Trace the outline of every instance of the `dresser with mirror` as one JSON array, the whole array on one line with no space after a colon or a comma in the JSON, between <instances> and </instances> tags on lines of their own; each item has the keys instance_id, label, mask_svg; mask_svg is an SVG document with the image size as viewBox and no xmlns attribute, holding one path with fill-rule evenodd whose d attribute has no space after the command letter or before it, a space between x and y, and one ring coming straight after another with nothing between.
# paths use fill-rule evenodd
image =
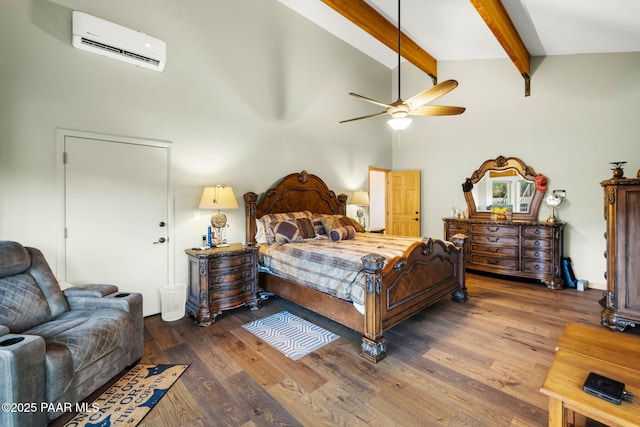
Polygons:
<instances>
[{"instance_id":1,"label":"dresser with mirror","mask_svg":"<svg viewBox=\"0 0 640 427\"><path fill-rule=\"evenodd\" d=\"M486 161L461 185L468 208L462 213L452 212L452 217L444 218L444 238L450 241L455 234L465 234L468 238L466 265L467 269L513 277L539 280L551 289L562 289L564 285L561 272L564 224L552 215L547 220L539 221L537 216L546 191L546 178L517 158L500 156Z\"/></svg>"}]
</instances>

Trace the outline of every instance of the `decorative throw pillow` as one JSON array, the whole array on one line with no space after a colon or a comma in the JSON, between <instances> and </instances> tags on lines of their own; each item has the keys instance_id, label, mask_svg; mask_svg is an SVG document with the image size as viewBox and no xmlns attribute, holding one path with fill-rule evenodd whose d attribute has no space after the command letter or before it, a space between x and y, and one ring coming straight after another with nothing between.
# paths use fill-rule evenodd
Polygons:
<instances>
[{"instance_id":1,"label":"decorative throw pillow","mask_svg":"<svg viewBox=\"0 0 640 427\"><path fill-rule=\"evenodd\" d=\"M304 239L312 238L316 238L316 231L312 222L310 218L297 218L296 223L299 229L301 234Z\"/></svg>"},{"instance_id":2,"label":"decorative throw pillow","mask_svg":"<svg viewBox=\"0 0 640 427\"><path fill-rule=\"evenodd\" d=\"M354 227L350 225L346 226L333 229L329 234L329 236L332 241L347 240L354 239L355 237L356 231Z\"/></svg>"},{"instance_id":3,"label":"decorative throw pillow","mask_svg":"<svg viewBox=\"0 0 640 427\"><path fill-rule=\"evenodd\" d=\"M364 228L358 221L354 219L349 217L343 216L343 220L342 218L341 221L345 226L350 225L354 227L357 233L358 232L365 232Z\"/></svg>"},{"instance_id":4,"label":"decorative throw pillow","mask_svg":"<svg viewBox=\"0 0 640 427\"><path fill-rule=\"evenodd\" d=\"M307 211L301 211L297 212L292 212L269 214L264 215L259 219L263 222L265 235L266 236L267 244L273 244L275 240L274 226L279 222L284 221L290 221L294 220L298 218L311 218L311 212Z\"/></svg>"},{"instance_id":5,"label":"decorative throw pillow","mask_svg":"<svg viewBox=\"0 0 640 427\"><path fill-rule=\"evenodd\" d=\"M329 235L333 230L345 226L340 220L340 216L327 215L329 216L322 216L320 221L321 221L323 227L326 234Z\"/></svg>"},{"instance_id":6,"label":"decorative throw pillow","mask_svg":"<svg viewBox=\"0 0 640 427\"><path fill-rule=\"evenodd\" d=\"M282 221L275 224L273 228L275 237L275 242L279 244L302 242L304 241L299 229L295 221Z\"/></svg>"},{"instance_id":7,"label":"decorative throw pillow","mask_svg":"<svg viewBox=\"0 0 640 427\"><path fill-rule=\"evenodd\" d=\"M363 232L365 231L361 224L360 224L355 220L349 217L342 215L327 215L321 217L321 222L325 230L326 234L329 234L332 230L336 228L350 226L354 228L356 232Z\"/></svg>"}]
</instances>

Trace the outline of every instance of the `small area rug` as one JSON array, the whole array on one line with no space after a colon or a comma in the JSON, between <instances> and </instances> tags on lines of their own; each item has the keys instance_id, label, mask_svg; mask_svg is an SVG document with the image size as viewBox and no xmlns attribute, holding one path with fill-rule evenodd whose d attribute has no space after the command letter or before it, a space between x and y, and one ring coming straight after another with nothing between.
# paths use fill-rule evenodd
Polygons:
<instances>
[{"instance_id":1,"label":"small area rug","mask_svg":"<svg viewBox=\"0 0 640 427\"><path fill-rule=\"evenodd\" d=\"M95 426L106 427L116 425L136 426L149 412L187 369L190 365L175 365L171 364L151 365L139 364L134 367L91 403L86 405L85 411L78 414L64 426L67 427L84 426L88 427Z\"/></svg>"},{"instance_id":2,"label":"small area rug","mask_svg":"<svg viewBox=\"0 0 640 427\"><path fill-rule=\"evenodd\" d=\"M283 311L243 325L243 328L255 335L293 360L297 360L306 355L339 338L339 336L316 325L310 322L300 318L286 311Z\"/></svg>"}]
</instances>

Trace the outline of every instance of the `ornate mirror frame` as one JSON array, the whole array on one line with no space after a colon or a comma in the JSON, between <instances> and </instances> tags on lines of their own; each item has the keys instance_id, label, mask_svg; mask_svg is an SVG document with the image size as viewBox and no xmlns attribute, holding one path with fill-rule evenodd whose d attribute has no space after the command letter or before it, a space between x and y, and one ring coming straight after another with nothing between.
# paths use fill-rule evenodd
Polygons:
<instances>
[{"instance_id":1,"label":"ornate mirror frame","mask_svg":"<svg viewBox=\"0 0 640 427\"><path fill-rule=\"evenodd\" d=\"M512 215L512 220L537 221L539 208L546 190L546 178L536 173L532 167L528 166L518 158L512 157L506 158L503 156L499 156L495 159L490 159L486 161L472 174L471 178L467 178L462 185L465 199L469 210L469 218L474 219L485 219L489 220L493 217L490 211L478 211L477 206L472 193L473 186L477 184L483 177L491 171L502 171L513 169L517 171L525 180L529 180L535 182L535 192L531 199L529 211L525 213L515 211Z\"/></svg>"}]
</instances>

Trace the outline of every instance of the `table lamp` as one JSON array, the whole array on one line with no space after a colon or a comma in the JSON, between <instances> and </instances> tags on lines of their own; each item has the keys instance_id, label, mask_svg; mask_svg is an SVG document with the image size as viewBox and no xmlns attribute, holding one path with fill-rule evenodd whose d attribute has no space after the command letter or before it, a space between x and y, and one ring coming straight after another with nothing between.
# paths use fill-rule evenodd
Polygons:
<instances>
[{"instance_id":1,"label":"table lamp","mask_svg":"<svg viewBox=\"0 0 640 427\"><path fill-rule=\"evenodd\" d=\"M238 204L233 189L229 186L217 185L214 187L206 187L203 192L199 206L199 209L217 209L217 211L211 218L211 223L212 227L215 231L213 238L211 240L213 246L220 247L229 246L226 240L223 236L223 231L227 226L227 217L220 211L223 209L238 209Z\"/></svg>"},{"instance_id":2,"label":"table lamp","mask_svg":"<svg viewBox=\"0 0 640 427\"><path fill-rule=\"evenodd\" d=\"M369 197L368 192L362 191L354 191L353 196L352 194L351 204L355 205L360 206L357 211L358 220L361 225L365 226L364 215L364 209L361 207L369 206Z\"/></svg>"}]
</instances>

